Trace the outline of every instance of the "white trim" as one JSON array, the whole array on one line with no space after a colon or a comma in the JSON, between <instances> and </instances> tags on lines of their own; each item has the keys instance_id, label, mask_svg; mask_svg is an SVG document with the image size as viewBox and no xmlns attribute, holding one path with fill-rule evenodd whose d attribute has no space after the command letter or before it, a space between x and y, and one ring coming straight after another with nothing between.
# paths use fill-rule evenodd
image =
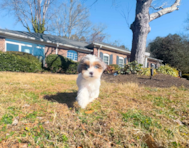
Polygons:
<instances>
[{"instance_id":1,"label":"white trim","mask_svg":"<svg viewBox=\"0 0 189 148\"><path fill-rule=\"evenodd\" d=\"M19 46L19 52L21 52L21 48L22 48L20 43Z\"/></svg>"},{"instance_id":2,"label":"white trim","mask_svg":"<svg viewBox=\"0 0 189 148\"><path fill-rule=\"evenodd\" d=\"M107 54L103 54L103 62L104 60L104 56L107 56L108 58L108 64L106 65L109 65L110 61L109 55Z\"/></svg>"},{"instance_id":3,"label":"white trim","mask_svg":"<svg viewBox=\"0 0 189 148\"><path fill-rule=\"evenodd\" d=\"M31 47L33 46L31 45L20 43L10 41L6 41L5 39L5 45L7 43L11 44L24 46Z\"/></svg>"},{"instance_id":4,"label":"white trim","mask_svg":"<svg viewBox=\"0 0 189 148\"><path fill-rule=\"evenodd\" d=\"M94 43L92 44L102 47L100 48L105 47L106 48L115 50L120 51L126 53L132 53L129 51L123 50L118 48L106 45L103 45L98 43Z\"/></svg>"},{"instance_id":5,"label":"white trim","mask_svg":"<svg viewBox=\"0 0 189 148\"><path fill-rule=\"evenodd\" d=\"M150 53L149 52L145 52L145 56L150 56Z\"/></svg>"},{"instance_id":6,"label":"white trim","mask_svg":"<svg viewBox=\"0 0 189 148\"><path fill-rule=\"evenodd\" d=\"M147 68L148 57L146 57L145 60L145 68Z\"/></svg>"},{"instance_id":7,"label":"white trim","mask_svg":"<svg viewBox=\"0 0 189 148\"><path fill-rule=\"evenodd\" d=\"M123 66L124 66L124 58L122 57L120 57L118 58L123 60ZM120 65L120 63L117 64ZM118 62L119 62L119 61L118 60ZM123 67L122 67L122 68L123 68Z\"/></svg>"},{"instance_id":8,"label":"white trim","mask_svg":"<svg viewBox=\"0 0 189 148\"><path fill-rule=\"evenodd\" d=\"M5 53L7 50L6 39L5 42Z\"/></svg>"}]
</instances>

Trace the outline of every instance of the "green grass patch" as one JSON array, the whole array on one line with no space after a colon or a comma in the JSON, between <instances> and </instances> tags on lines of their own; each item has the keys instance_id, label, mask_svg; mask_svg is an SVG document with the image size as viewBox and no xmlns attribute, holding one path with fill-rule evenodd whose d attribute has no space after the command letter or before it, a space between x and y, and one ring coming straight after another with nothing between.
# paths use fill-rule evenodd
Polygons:
<instances>
[{"instance_id":1,"label":"green grass patch","mask_svg":"<svg viewBox=\"0 0 189 148\"><path fill-rule=\"evenodd\" d=\"M143 115L141 111L133 110L129 110L128 112L124 113L122 113L123 119L126 122L130 121L129 122L133 121L132 122L135 127L140 127L147 130L151 130L151 127L155 127L161 129L162 126L155 120L148 116L144 115Z\"/></svg>"}]
</instances>

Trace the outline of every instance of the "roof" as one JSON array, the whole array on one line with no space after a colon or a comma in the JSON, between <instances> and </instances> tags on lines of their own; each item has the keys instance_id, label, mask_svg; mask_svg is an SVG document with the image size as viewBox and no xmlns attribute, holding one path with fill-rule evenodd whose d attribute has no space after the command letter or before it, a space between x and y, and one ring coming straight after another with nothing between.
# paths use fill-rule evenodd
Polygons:
<instances>
[{"instance_id":1,"label":"roof","mask_svg":"<svg viewBox=\"0 0 189 148\"><path fill-rule=\"evenodd\" d=\"M32 40L34 40L43 41L49 43L53 43L57 44L57 43L64 45L64 44L69 45L75 46L79 48L86 48L88 50L86 47L88 45L87 43L73 40L58 36L48 34L44 34L28 32L20 31L16 31L10 30L0 29L0 34L3 33L3 34L12 35L25 38Z\"/></svg>"},{"instance_id":2,"label":"roof","mask_svg":"<svg viewBox=\"0 0 189 148\"><path fill-rule=\"evenodd\" d=\"M122 50L128 51L131 52L129 50L121 47L116 46L109 44L101 42L96 42L93 44L101 44L105 46L108 46L116 48Z\"/></svg>"},{"instance_id":3,"label":"roof","mask_svg":"<svg viewBox=\"0 0 189 148\"><path fill-rule=\"evenodd\" d=\"M88 51L92 52L94 50L90 50L95 46L99 46L99 47L107 49L115 52L128 53L130 54L132 52L128 50L123 48L111 45L106 43L98 42L94 42L90 44L89 44L85 42L77 41L70 39L64 38L64 37L47 34L34 33L30 32L18 31L4 29L0 29L0 35L4 35L18 37L27 39L31 40L35 40L39 41L53 44L57 44L71 48L79 49L81 50ZM157 58L147 57L152 60L159 61L161 62L163 60L155 59ZM146 51L145 55L149 56L151 55L147 52Z\"/></svg>"},{"instance_id":4,"label":"roof","mask_svg":"<svg viewBox=\"0 0 189 148\"><path fill-rule=\"evenodd\" d=\"M102 48L105 49L103 48L107 49L120 52L127 53L131 53L131 51L127 50L127 49L115 46L105 43L99 42L94 42L90 44L86 47L91 48L93 48L95 46L99 46L99 48Z\"/></svg>"}]
</instances>

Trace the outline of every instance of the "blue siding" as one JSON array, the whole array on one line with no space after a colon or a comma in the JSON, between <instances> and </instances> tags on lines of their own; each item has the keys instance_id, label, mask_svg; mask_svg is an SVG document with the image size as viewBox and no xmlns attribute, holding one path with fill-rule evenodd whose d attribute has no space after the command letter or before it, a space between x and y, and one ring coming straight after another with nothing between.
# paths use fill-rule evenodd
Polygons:
<instances>
[{"instance_id":1,"label":"blue siding","mask_svg":"<svg viewBox=\"0 0 189 148\"><path fill-rule=\"evenodd\" d=\"M14 44L7 43L6 48L7 46L7 51L19 51L19 46L18 45L14 45Z\"/></svg>"}]
</instances>

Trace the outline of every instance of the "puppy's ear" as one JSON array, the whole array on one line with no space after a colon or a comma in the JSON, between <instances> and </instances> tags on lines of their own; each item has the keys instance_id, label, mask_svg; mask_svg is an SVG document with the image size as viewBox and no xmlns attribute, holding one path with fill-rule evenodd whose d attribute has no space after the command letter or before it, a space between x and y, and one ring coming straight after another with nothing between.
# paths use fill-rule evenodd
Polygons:
<instances>
[{"instance_id":1,"label":"puppy's ear","mask_svg":"<svg viewBox=\"0 0 189 148\"><path fill-rule=\"evenodd\" d=\"M103 69L104 70L107 68L107 64L104 63L101 58L98 58Z\"/></svg>"},{"instance_id":2,"label":"puppy's ear","mask_svg":"<svg viewBox=\"0 0 189 148\"><path fill-rule=\"evenodd\" d=\"M106 64L103 62L101 62L101 64L103 68L104 71L107 67L107 64Z\"/></svg>"},{"instance_id":3,"label":"puppy's ear","mask_svg":"<svg viewBox=\"0 0 189 148\"><path fill-rule=\"evenodd\" d=\"M83 66L85 59L86 61L86 57L83 57L80 61L80 62L77 69L78 73L81 73L82 71L82 64Z\"/></svg>"}]
</instances>

